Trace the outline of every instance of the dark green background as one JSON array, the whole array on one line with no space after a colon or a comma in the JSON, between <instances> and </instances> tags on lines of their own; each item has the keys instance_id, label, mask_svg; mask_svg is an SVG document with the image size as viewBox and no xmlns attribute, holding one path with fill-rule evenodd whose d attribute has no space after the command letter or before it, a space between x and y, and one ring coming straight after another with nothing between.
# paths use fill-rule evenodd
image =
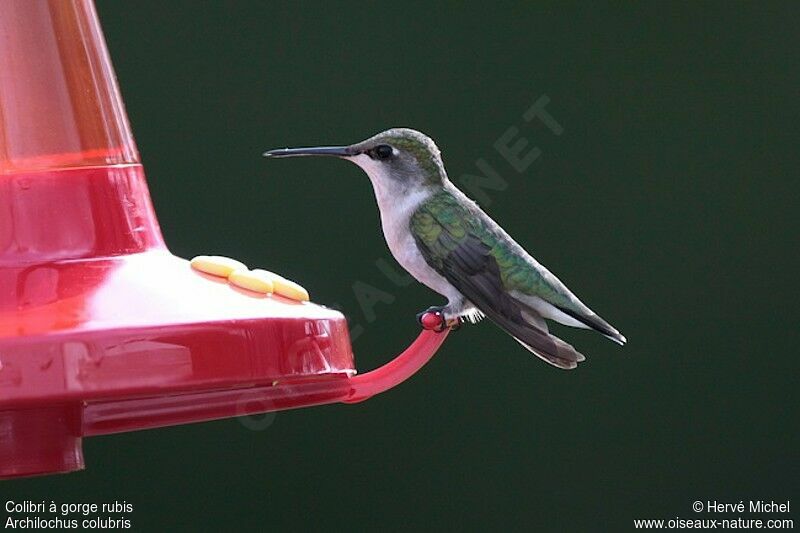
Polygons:
<instances>
[{"instance_id":1,"label":"dark green background","mask_svg":"<svg viewBox=\"0 0 800 533\"><path fill-rule=\"evenodd\" d=\"M100 1L98 8L166 240L179 256L218 252L289 275L307 285L317 302L340 305L352 325L364 326L353 344L361 371L379 366L416 336L415 312L442 300L423 287L396 288L375 265L380 258L394 263L382 238L369 180L353 165L331 160L264 161L259 153L273 147L354 142L390 126L413 126L437 139L452 179L476 171L475 161L483 157L509 182L506 191L490 191L489 213L630 341L624 349L586 331L557 329L589 357L575 372L561 372L535 359L489 323L462 328L418 375L393 391L356 406L336 405L279 413L267 431L253 432L233 420L89 439L85 442L86 472L2 483L0 491L18 498L132 502L134 527L270 529L332 527L412 529L508 526L567 531L630 529L633 518L702 518L689 508L694 500L788 499L798 496L797 364L797 198L799 9L795 3L638 4L623 11L578 5L520 3L429 6L421 3L280 5L264 2ZM492 147L511 125L542 150L542 156L520 175ZM560 137L520 116L542 94L565 131ZM394 302L376 304L371 318L353 295L356 280L392 294Z\"/></svg>"}]
</instances>

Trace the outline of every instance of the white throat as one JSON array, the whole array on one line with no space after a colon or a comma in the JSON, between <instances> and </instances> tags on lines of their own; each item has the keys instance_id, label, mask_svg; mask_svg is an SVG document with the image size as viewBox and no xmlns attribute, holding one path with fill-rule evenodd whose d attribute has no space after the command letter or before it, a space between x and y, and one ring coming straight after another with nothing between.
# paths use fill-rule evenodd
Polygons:
<instances>
[{"instance_id":1,"label":"white throat","mask_svg":"<svg viewBox=\"0 0 800 533\"><path fill-rule=\"evenodd\" d=\"M388 175L388 169L380 162L374 160L364 153L348 158L365 171L371 181L375 195L381 214L382 221L385 231L387 222L391 224L397 222L407 223L408 219L419 204L432 194L430 190L422 186L411 188Z\"/></svg>"},{"instance_id":2,"label":"white throat","mask_svg":"<svg viewBox=\"0 0 800 533\"><path fill-rule=\"evenodd\" d=\"M413 244L409 224L410 217L421 203L431 195L431 190L422 186L410 188L407 184L402 183L391 176L387 175L388 171L384 165L364 154L359 155L349 158L366 172L372 184L380 212L382 228L388 245L394 256L403 264L402 256L406 248Z\"/></svg>"}]
</instances>

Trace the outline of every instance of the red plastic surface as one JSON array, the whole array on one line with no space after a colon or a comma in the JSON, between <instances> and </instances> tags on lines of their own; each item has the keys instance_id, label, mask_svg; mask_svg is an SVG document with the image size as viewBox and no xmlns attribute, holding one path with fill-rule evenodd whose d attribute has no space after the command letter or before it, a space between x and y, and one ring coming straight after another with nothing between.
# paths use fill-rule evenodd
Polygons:
<instances>
[{"instance_id":1,"label":"red plastic surface","mask_svg":"<svg viewBox=\"0 0 800 533\"><path fill-rule=\"evenodd\" d=\"M342 401L360 401L400 383L428 361L447 334L423 330L416 342L392 363L356 378L346 321L340 313L320 306L236 289L225 280L193 271L185 260L170 255L163 242L92 3L88 0L5 0L0 3L0 345L0 478L73 471L83 467L81 437Z\"/></svg>"},{"instance_id":2,"label":"red plastic surface","mask_svg":"<svg viewBox=\"0 0 800 533\"><path fill-rule=\"evenodd\" d=\"M88 0L3 0L0 4L0 131L0 173L80 166L99 166L139 162L137 152L93 3Z\"/></svg>"}]
</instances>

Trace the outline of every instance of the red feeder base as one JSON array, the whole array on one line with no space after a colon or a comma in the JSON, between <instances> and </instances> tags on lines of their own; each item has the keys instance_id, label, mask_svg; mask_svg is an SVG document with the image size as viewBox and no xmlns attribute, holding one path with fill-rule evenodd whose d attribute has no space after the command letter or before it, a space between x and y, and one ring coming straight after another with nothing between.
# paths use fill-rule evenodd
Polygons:
<instances>
[{"instance_id":1,"label":"red feeder base","mask_svg":"<svg viewBox=\"0 0 800 533\"><path fill-rule=\"evenodd\" d=\"M0 233L0 478L74 471L83 468L81 437L337 402L358 402L398 384L419 369L440 346L446 335L423 330L416 342L388 365L357 377L345 317L322 306L235 289L226 280L194 272L185 260L170 255L163 242L91 0L5 0L0 3Z\"/></svg>"},{"instance_id":2,"label":"red feeder base","mask_svg":"<svg viewBox=\"0 0 800 533\"><path fill-rule=\"evenodd\" d=\"M81 438L81 411L79 403L70 405L57 405L7 411L0 411L0 440L3 444L0 448L0 477L18 477L71 472L84 469Z\"/></svg>"}]
</instances>

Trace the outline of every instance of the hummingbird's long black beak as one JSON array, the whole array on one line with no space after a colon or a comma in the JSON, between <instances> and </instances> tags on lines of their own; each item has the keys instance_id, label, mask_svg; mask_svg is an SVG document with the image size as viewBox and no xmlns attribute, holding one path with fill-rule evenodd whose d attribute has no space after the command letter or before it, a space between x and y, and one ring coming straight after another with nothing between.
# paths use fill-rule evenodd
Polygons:
<instances>
[{"instance_id":1,"label":"hummingbird's long black beak","mask_svg":"<svg viewBox=\"0 0 800 533\"><path fill-rule=\"evenodd\" d=\"M345 157L354 155L348 147L340 146L334 147L319 147L297 148L288 148L270 150L263 153L263 157L282 157L305 156L330 156Z\"/></svg>"}]
</instances>

